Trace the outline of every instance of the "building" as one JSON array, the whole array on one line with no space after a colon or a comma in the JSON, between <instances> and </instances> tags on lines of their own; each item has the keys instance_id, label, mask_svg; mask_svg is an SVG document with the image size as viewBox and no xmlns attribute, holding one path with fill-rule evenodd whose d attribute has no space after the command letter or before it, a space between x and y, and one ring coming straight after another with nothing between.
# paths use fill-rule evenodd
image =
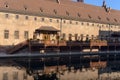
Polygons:
<instances>
[{"instance_id":1,"label":"building","mask_svg":"<svg viewBox=\"0 0 120 80\"><path fill-rule=\"evenodd\" d=\"M114 10L106 6L105 2L102 3L104 4L100 7L87 4L84 3L84 0L76 0L78 1L74 2L71 0L0 0L0 37L1 35L0 42L0 52L4 51L5 49L3 48L16 45L29 39L31 39L36 38L40 40L56 40L57 35L59 35L59 40L63 40L70 41L68 40L79 41L83 41L93 39L99 39L102 37L110 37L112 33L119 33L120 29L120 11L116 10ZM14 75L12 76L16 79L13 80L18 80L18 71L21 75L26 74L23 68L20 70L13 66L6 66L2 65L0 68L0 74L3 75L3 80L8 80L6 77L9 75L7 74ZM36 36L36 32L41 33L39 36ZM26 80L26 75L24 75L24 80ZM71 77L66 74L70 80ZM12 73L8 71L13 70ZM8 70L5 73L4 70ZM94 73L98 73L96 70ZM98 77L96 74L95 78ZM64 76L61 77L64 79ZM9 52L12 53L13 51ZM0 62L2 63L4 63L5 62ZM86 72L85 75L86 77Z\"/></svg>"},{"instance_id":2,"label":"building","mask_svg":"<svg viewBox=\"0 0 120 80\"><path fill-rule=\"evenodd\" d=\"M33 35L36 29L38 29L42 26L53 27L58 30L60 30L60 38L63 39L69 40L69 36L72 36L72 40L75 40L75 35L79 41L81 37L84 36L84 41L88 36L91 40L92 37L96 38L98 37L100 33L98 32L103 31L118 31L120 30L120 26L119 22L120 22L119 18L120 14L119 15L120 11L111 9L106 7L105 2L102 7L95 6L83 3L83 0L77 1L79 2L74 2L70 0L40 0L32 1L34 0L29 0L29 2L26 0L16 0L18 1L12 0L0 0L0 33L1 37L0 44L2 46L14 45L19 43L27 39L33 38ZM48 36L44 34L43 36L47 36L50 40L54 39L54 35L50 35ZM40 37L41 39L46 38L44 37Z\"/></svg>"}]
</instances>

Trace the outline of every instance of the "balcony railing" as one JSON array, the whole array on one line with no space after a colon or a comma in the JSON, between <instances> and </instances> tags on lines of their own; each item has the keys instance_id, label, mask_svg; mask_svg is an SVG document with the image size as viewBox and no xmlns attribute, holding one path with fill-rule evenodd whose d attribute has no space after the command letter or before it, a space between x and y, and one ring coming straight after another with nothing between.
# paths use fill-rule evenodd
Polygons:
<instances>
[{"instance_id":1,"label":"balcony railing","mask_svg":"<svg viewBox=\"0 0 120 80\"><path fill-rule=\"evenodd\" d=\"M107 46L108 45L106 40L91 40L90 42L90 46Z\"/></svg>"},{"instance_id":2,"label":"balcony railing","mask_svg":"<svg viewBox=\"0 0 120 80\"><path fill-rule=\"evenodd\" d=\"M31 44L33 45L37 45L44 44L46 46L66 46L66 41L61 40L63 41L51 40L31 40Z\"/></svg>"}]
</instances>

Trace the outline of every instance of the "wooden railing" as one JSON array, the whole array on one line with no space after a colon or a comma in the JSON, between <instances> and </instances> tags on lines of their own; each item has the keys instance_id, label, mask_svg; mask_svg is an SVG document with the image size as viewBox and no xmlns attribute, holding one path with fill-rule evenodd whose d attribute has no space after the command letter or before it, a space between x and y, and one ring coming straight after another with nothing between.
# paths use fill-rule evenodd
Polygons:
<instances>
[{"instance_id":1,"label":"wooden railing","mask_svg":"<svg viewBox=\"0 0 120 80\"><path fill-rule=\"evenodd\" d=\"M61 41L53 40L33 40L29 41L31 42L31 44L35 45L34 44L38 45L43 44L46 46L66 46L66 41L60 40Z\"/></svg>"},{"instance_id":2,"label":"wooden railing","mask_svg":"<svg viewBox=\"0 0 120 80\"><path fill-rule=\"evenodd\" d=\"M52 40L51 40L44 41L45 45L48 46L66 46L66 41L62 41Z\"/></svg>"},{"instance_id":3,"label":"wooden railing","mask_svg":"<svg viewBox=\"0 0 120 80\"><path fill-rule=\"evenodd\" d=\"M107 46L107 41L105 40L91 40L90 42L90 46Z\"/></svg>"}]
</instances>

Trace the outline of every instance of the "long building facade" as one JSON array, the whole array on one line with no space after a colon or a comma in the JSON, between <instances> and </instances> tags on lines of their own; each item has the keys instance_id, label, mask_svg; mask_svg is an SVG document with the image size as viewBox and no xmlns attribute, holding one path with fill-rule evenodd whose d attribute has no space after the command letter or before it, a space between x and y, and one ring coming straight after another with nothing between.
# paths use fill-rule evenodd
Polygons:
<instances>
[{"instance_id":1,"label":"long building facade","mask_svg":"<svg viewBox=\"0 0 120 80\"><path fill-rule=\"evenodd\" d=\"M71 0L0 0L0 49L0 53L5 50L2 48L7 46L7 50L11 45L13 49L14 50L9 50L4 52L12 53L16 51L21 48L19 43L23 42L27 40L31 40L35 38L35 39L43 41L51 40L56 41L54 40L63 41L61 40L68 41L79 41L98 40L103 38L107 40L113 35L114 36L118 36L113 39L113 41L120 41L120 38L118 38L120 30L120 11L116 10L114 10L106 6L105 2L104 1L102 6L100 7L87 4L84 3L84 0L77 0L76 2ZM33 77L35 75L31 75L33 76L27 74L24 68L19 69L14 66L6 66L2 65L0 68L1 80L9 80L8 77L12 80L34 80ZM69 79L74 80L72 79L78 80L96 79L100 76L98 76L99 72L98 70L92 71L92 72L88 70L87 72L82 73L78 71L75 75L77 74L77 75L76 79L72 76L75 72L70 73L70 77L68 72L66 72L62 77L61 75L62 79L63 80ZM91 75L87 77L85 78L88 74L91 74ZM81 46L76 46L80 49ZM119 48L120 44L116 47ZM57 44L57 46L62 46L58 44ZM18 46L14 46L18 44L19 44ZM42 54L42 50L41 48L41 52ZM92 79L92 75L93 73L93 77ZM41 61L42 59L44 63L44 61L42 58ZM22 77L18 77L21 76L22 74ZM52 47L54 46L53 44ZM64 45L63 48L64 50ZM5 62L0 62L3 63Z\"/></svg>"},{"instance_id":2,"label":"long building facade","mask_svg":"<svg viewBox=\"0 0 120 80\"><path fill-rule=\"evenodd\" d=\"M106 32L113 31L120 31L120 26L119 22L120 22L119 18L120 14L119 15L120 11L114 10L109 8L108 9L104 3L102 7L101 7L89 5L84 3L80 1L79 2L75 2L68 0L58 0L58 3L57 0L40 0L32 1L34 0L29 0L29 2L25 0L20 0L16 1L12 0L11 1L7 0L1 0L0 3L1 4L0 7L0 34L1 36L0 45L14 45L19 43L27 39L33 38L34 33L36 29L38 29L42 26L48 26L56 28L58 30L60 30L59 34L61 39L69 40L69 36L72 36L72 40L75 40L76 38L79 40L82 38L80 37L84 37L83 41L84 40L86 40L86 37L89 37L89 39L94 38L98 38L100 34L100 31ZM40 34L42 35L40 37L38 35L37 37L41 39L45 38L42 36L46 36L51 40L52 40L56 37L53 35L49 35L49 36ZM110 34L102 34L102 36L107 36Z\"/></svg>"}]
</instances>

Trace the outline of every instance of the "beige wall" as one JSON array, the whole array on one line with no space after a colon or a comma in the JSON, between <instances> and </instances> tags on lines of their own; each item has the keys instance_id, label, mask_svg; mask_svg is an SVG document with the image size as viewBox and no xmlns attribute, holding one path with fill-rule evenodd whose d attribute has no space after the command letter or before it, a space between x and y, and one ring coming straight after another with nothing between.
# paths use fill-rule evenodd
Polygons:
<instances>
[{"instance_id":1,"label":"beige wall","mask_svg":"<svg viewBox=\"0 0 120 80\"><path fill-rule=\"evenodd\" d=\"M36 29L40 27L41 26L52 26L58 29L60 29L60 24L62 27L62 33L65 33L68 40L68 34L72 34L73 35L78 34L79 37L82 33L85 37L87 35L91 36L92 35L96 36L99 35L99 29L100 29L99 27L101 26L101 30L108 30L108 27L105 27L109 24L103 24L95 23L87 22L75 21L71 20L73 22L71 23L70 24L70 20L65 20L64 18L62 21L62 25L61 23L61 19L51 18L43 17L35 16L31 16L19 14L6 13L0 12L0 37L1 35L0 40L0 45L11 45L16 44L25 40L24 37L24 31L29 31L29 38L32 38L33 37L33 33L35 30ZM20 38L18 39L14 39L14 32L15 30L19 30L20 36ZM4 30L9 30L9 39L4 39ZM109 28L113 31L120 31L120 30L119 26L116 26L112 25L112 28ZM16 19L16 15L20 16L18 17L20 18ZM42 18L46 19L43 22L42 20L41 22ZM6 14L8 14L8 18L5 17ZM26 16L28 16L28 19L25 19ZM52 19L52 22L50 22L50 19ZM64 19L66 22L67 23L64 23ZM33 18L37 18L36 20ZM59 22L56 21L59 20ZM75 23L77 22L77 24ZM87 24L89 23L89 25ZM94 27L93 25L94 23Z\"/></svg>"}]
</instances>

